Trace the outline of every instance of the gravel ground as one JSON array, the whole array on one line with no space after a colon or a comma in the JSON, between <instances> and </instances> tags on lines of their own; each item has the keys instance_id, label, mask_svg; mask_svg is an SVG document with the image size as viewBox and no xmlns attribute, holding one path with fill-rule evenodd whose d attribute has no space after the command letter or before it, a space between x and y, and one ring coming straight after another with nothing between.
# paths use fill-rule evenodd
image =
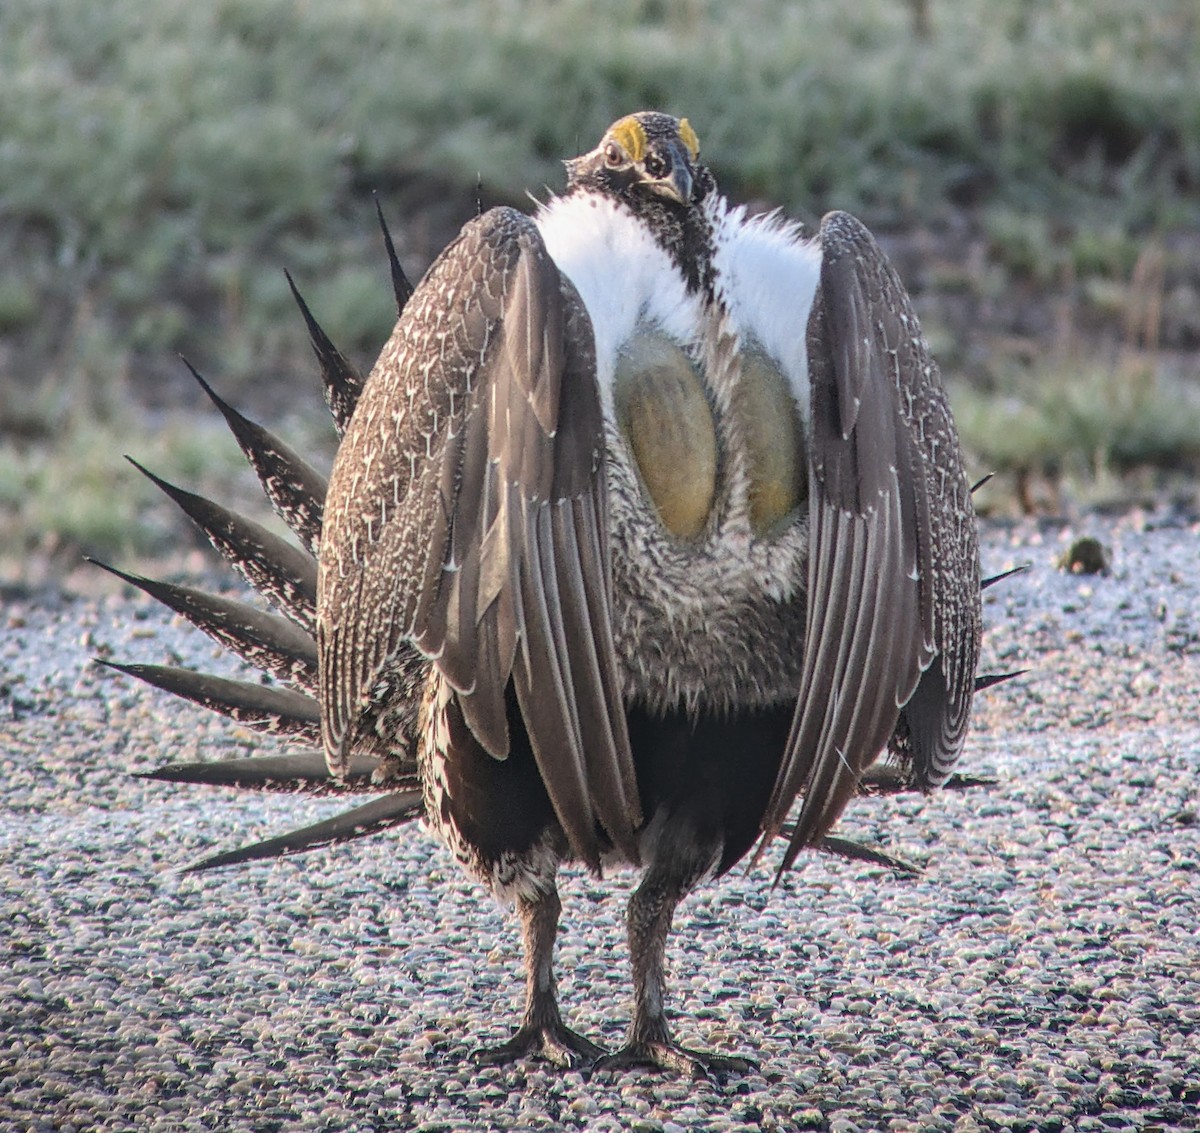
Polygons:
<instances>
[{"instance_id":1,"label":"gravel ground","mask_svg":"<svg viewBox=\"0 0 1200 1133\"><path fill-rule=\"evenodd\" d=\"M1154 511L1063 524L989 527L984 558L989 571L1028 560L1034 569L987 592L986 666L1034 671L982 697L963 769L998 777L995 787L918 799L860 801L840 829L928 866L919 880L815 855L772 892L769 872L738 872L682 907L669 951L680 1038L759 1059L762 1071L709 1084L657 1076L560 1074L535 1061L479 1071L464 1057L474 1044L505 1038L519 1001L517 934L499 909L461 877L446 854L419 832L200 877L177 872L194 858L338 808L327 800L235 795L140 782L127 774L169 759L214 757L255 748L252 735L88 664L89 655L217 666L213 646L139 597L8 602L0 620L0 754L4 762L0 868L0 1129L511 1129L1142 1130L1200 1128L1200 787L1200 523ZM629 985L621 925L628 876L604 886L576 874L567 881L559 958L564 1007L580 1030L613 1046L627 1021ZM1055 558L1074 534L1097 534L1112 550L1111 576L1071 576L1054 571Z\"/></svg>"}]
</instances>

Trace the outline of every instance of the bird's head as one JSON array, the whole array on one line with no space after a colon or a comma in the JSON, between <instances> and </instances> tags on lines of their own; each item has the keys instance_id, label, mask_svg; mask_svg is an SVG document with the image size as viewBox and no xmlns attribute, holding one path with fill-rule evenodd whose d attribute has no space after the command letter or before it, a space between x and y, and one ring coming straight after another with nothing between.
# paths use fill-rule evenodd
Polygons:
<instances>
[{"instance_id":1,"label":"bird's head","mask_svg":"<svg viewBox=\"0 0 1200 1133\"><path fill-rule=\"evenodd\" d=\"M688 120L653 111L641 111L622 118L609 127L595 149L566 162L569 188L594 188L619 197L639 213L650 203L686 209L701 202L712 187L711 173L699 162L699 141Z\"/></svg>"}]
</instances>

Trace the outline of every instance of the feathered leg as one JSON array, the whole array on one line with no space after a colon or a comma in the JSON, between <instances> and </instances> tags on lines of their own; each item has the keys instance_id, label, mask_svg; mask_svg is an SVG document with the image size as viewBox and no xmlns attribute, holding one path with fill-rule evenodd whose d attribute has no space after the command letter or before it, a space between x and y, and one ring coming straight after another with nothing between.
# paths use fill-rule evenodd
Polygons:
<instances>
[{"instance_id":1,"label":"feathered leg","mask_svg":"<svg viewBox=\"0 0 1200 1133\"><path fill-rule=\"evenodd\" d=\"M634 991L634 1013L625 1047L595 1063L595 1070L616 1070L647 1065L701 1079L715 1073L746 1072L756 1067L749 1059L707 1053L683 1047L672 1039L664 1011L666 984L664 971L666 943L677 905L706 871L690 870L685 875L679 868L680 858L656 859L631 898L626 912Z\"/></svg>"},{"instance_id":2,"label":"feathered leg","mask_svg":"<svg viewBox=\"0 0 1200 1133\"><path fill-rule=\"evenodd\" d=\"M549 889L533 898L518 897L516 907L522 925L527 989L524 1017L518 1030L509 1041L498 1046L475 1051L473 1057L484 1065L504 1063L532 1055L540 1055L560 1067L569 1068L594 1061L605 1053L602 1049L566 1026L562 1019L557 1000L557 984L553 969L553 952L561 909L557 890L552 880Z\"/></svg>"}]
</instances>

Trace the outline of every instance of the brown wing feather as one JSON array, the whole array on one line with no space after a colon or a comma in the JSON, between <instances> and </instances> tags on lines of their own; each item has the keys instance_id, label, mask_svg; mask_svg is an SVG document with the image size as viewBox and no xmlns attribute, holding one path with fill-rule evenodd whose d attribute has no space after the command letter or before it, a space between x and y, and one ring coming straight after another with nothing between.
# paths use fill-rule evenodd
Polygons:
<instances>
[{"instance_id":1,"label":"brown wing feather","mask_svg":"<svg viewBox=\"0 0 1200 1133\"><path fill-rule=\"evenodd\" d=\"M510 750L504 693L511 679L542 777L572 846L589 864L599 864L598 822L627 857L637 857L634 831L641 819L612 643L602 423L590 326L578 296L553 264L532 221L511 209L496 209L472 222L437 261L412 297L356 409L331 477L322 542L318 630L325 748L332 771L343 766L372 678L404 642L416 643L454 690L471 733L492 756L503 760Z\"/></svg>"},{"instance_id":2,"label":"brown wing feather","mask_svg":"<svg viewBox=\"0 0 1200 1133\"><path fill-rule=\"evenodd\" d=\"M979 640L979 569L974 514L945 394L904 288L866 228L846 213L831 213L821 223L823 265L808 331L811 414L810 525L805 650L797 706L785 754L763 825L769 836L778 831L798 793L805 797L782 868L790 866L800 848L820 843L891 736L905 707L917 781L926 786L945 779L961 748L968 719Z\"/></svg>"}]
</instances>

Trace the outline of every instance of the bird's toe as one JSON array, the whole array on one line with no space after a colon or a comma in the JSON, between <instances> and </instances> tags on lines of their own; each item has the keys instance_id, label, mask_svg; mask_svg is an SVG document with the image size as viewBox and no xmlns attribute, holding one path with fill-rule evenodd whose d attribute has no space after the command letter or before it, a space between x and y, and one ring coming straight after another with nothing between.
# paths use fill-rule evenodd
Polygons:
<instances>
[{"instance_id":1,"label":"bird's toe","mask_svg":"<svg viewBox=\"0 0 1200 1133\"><path fill-rule=\"evenodd\" d=\"M606 1051L560 1022L556 1024L522 1025L509 1041L496 1046L479 1048L472 1053L473 1060L482 1065L499 1065L529 1057L540 1057L563 1069L572 1069L591 1064L604 1057Z\"/></svg>"},{"instance_id":2,"label":"bird's toe","mask_svg":"<svg viewBox=\"0 0 1200 1133\"><path fill-rule=\"evenodd\" d=\"M758 1068L758 1064L746 1058L704 1052L685 1047L668 1040L637 1040L631 1042L615 1053L600 1058L591 1065L593 1072L618 1072L623 1070L648 1067L678 1074L695 1079L704 1079L719 1076L752 1072Z\"/></svg>"}]
</instances>

